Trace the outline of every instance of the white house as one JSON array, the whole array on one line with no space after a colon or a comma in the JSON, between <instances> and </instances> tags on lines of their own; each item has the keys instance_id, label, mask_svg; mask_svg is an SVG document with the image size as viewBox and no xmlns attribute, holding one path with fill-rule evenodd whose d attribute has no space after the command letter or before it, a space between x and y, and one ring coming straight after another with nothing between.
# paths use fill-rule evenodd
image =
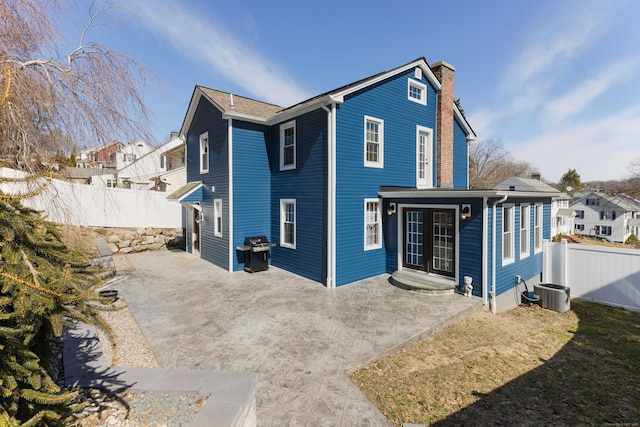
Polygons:
<instances>
[{"instance_id":1,"label":"white house","mask_svg":"<svg viewBox=\"0 0 640 427\"><path fill-rule=\"evenodd\" d=\"M640 202L626 195L622 194L611 196L598 192L592 192L575 201L571 206L576 213L574 229L576 233L590 236L594 236L617 242L625 242L631 234L637 235L640 228Z\"/></svg>"},{"instance_id":2,"label":"white house","mask_svg":"<svg viewBox=\"0 0 640 427\"><path fill-rule=\"evenodd\" d=\"M561 192L538 179L531 178L511 177L497 186L496 189L500 190L523 191L554 192L558 195L553 197L551 207L551 237L555 236L561 233L565 235L569 235L573 233L574 226L573 219L575 215L574 210L569 208L570 196Z\"/></svg>"},{"instance_id":3,"label":"white house","mask_svg":"<svg viewBox=\"0 0 640 427\"><path fill-rule=\"evenodd\" d=\"M166 191L166 186L177 189L186 183L186 170L184 166L184 154L180 157L180 152L184 153L184 143L177 135L172 135L172 139L168 142L157 148L138 157L131 163L117 170L117 187L131 188L154 189L158 190L158 186L162 187L160 191Z\"/></svg>"}]
</instances>

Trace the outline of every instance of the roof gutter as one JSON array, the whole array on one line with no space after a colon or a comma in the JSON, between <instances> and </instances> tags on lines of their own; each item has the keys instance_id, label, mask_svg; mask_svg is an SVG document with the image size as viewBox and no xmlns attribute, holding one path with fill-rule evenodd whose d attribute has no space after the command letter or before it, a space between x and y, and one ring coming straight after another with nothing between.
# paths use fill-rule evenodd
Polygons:
<instances>
[{"instance_id":1,"label":"roof gutter","mask_svg":"<svg viewBox=\"0 0 640 427\"><path fill-rule=\"evenodd\" d=\"M496 256L496 244L497 238L496 221L496 206L506 201L509 195L507 194L500 199L496 201L492 204L492 229L493 233L492 244L492 264L491 268L492 273L491 282L491 291L490 289L491 297L491 309L494 315L497 311L496 300L496 263L497 265Z\"/></svg>"}]
</instances>

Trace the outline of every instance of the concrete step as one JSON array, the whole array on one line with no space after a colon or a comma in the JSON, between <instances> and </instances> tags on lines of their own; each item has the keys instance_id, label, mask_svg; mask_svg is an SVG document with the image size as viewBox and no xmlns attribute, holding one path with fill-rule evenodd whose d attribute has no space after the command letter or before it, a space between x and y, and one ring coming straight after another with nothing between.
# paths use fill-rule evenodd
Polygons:
<instances>
[{"instance_id":1,"label":"concrete step","mask_svg":"<svg viewBox=\"0 0 640 427\"><path fill-rule=\"evenodd\" d=\"M391 280L393 284L404 289L408 289L422 293L437 295L451 294L455 293L457 286L454 280L432 275L423 274L411 271L412 270L398 270L391 275Z\"/></svg>"}]
</instances>

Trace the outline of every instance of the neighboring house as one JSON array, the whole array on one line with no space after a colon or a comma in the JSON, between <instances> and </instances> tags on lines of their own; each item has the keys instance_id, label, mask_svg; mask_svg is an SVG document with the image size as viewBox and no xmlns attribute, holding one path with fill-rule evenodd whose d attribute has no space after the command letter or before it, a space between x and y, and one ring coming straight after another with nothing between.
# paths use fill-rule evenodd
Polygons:
<instances>
[{"instance_id":1,"label":"neighboring house","mask_svg":"<svg viewBox=\"0 0 640 427\"><path fill-rule=\"evenodd\" d=\"M553 237L560 234L565 235L570 235L574 233L574 222L575 212L569 208L570 202L570 196L541 181L539 175L535 174L530 178L513 177L506 180L495 188L502 190L529 191L534 191L558 194L552 198L550 223L551 227L550 235Z\"/></svg>"},{"instance_id":2,"label":"neighboring house","mask_svg":"<svg viewBox=\"0 0 640 427\"><path fill-rule=\"evenodd\" d=\"M640 226L640 202L623 194L612 196L598 192L592 192L575 201L570 207L576 212L574 229L576 234L599 237L616 242L625 242L632 233L637 236Z\"/></svg>"},{"instance_id":3,"label":"neighboring house","mask_svg":"<svg viewBox=\"0 0 640 427\"><path fill-rule=\"evenodd\" d=\"M188 185L168 196L187 207L187 250L229 271L243 270L247 254L243 245L246 237L265 235L272 243L270 263L333 288L380 274L390 273L396 283L419 289L442 286L457 290L467 275L473 278L473 294L505 310L520 302L514 284L516 274L533 284L542 271L542 240L549 239L551 199L558 191L468 190L468 143L477 137L454 101L454 67L441 61L430 67L423 57L396 68L347 85L286 108L196 85L180 132L186 141Z\"/></svg>"},{"instance_id":4,"label":"neighboring house","mask_svg":"<svg viewBox=\"0 0 640 427\"><path fill-rule=\"evenodd\" d=\"M183 161L181 167L178 161L167 162L166 153L173 153L171 159L179 158L179 153L184 151L184 141L175 134L168 142L138 157L131 163L117 170L117 186L126 188L149 189L164 191L169 187L171 192L183 186L186 182L186 169ZM170 170L170 174L166 175Z\"/></svg>"},{"instance_id":5,"label":"neighboring house","mask_svg":"<svg viewBox=\"0 0 640 427\"><path fill-rule=\"evenodd\" d=\"M115 141L111 141L100 146L81 151L76 157L76 166L80 168L115 168L115 164L112 164L112 159L115 153L125 147L123 143Z\"/></svg>"}]
</instances>

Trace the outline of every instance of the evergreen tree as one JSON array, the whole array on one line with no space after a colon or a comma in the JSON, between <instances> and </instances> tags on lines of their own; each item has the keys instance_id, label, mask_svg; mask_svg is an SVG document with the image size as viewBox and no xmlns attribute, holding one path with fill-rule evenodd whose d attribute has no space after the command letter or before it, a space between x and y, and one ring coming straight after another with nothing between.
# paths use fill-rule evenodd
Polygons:
<instances>
[{"instance_id":1,"label":"evergreen tree","mask_svg":"<svg viewBox=\"0 0 640 427\"><path fill-rule=\"evenodd\" d=\"M29 194L9 194L0 192L0 425L49 426L63 426L75 423L74 414L83 404L76 402L76 393L61 390L52 379L52 367L55 360L52 343L53 337L60 337L65 326L71 325L74 320L96 325L109 333L109 326L99 317L99 310L107 307L95 292L98 281L95 268L90 266L85 256L69 248L62 243L60 234L55 225L44 220L38 212L21 205L20 199L40 191L49 181L45 182ZM3 178L0 182L19 181ZM34 181L33 177L24 180Z\"/></svg>"},{"instance_id":2,"label":"evergreen tree","mask_svg":"<svg viewBox=\"0 0 640 427\"><path fill-rule=\"evenodd\" d=\"M573 195L573 192L580 190L585 187L582 182L579 174L576 169L569 169L561 178L559 184L561 191L567 191L571 195Z\"/></svg>"}]
</instances>

